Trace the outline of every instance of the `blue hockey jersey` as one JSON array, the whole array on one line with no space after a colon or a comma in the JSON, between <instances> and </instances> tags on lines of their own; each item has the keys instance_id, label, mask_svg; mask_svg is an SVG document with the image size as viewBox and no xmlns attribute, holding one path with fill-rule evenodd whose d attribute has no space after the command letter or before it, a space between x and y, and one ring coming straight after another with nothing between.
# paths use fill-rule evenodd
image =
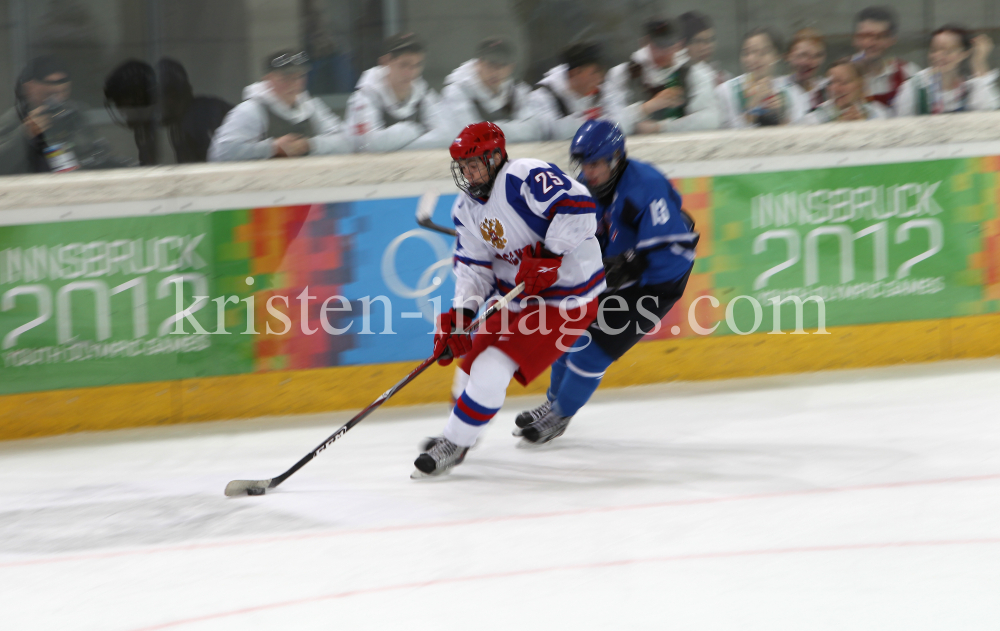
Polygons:
<instances>
[{"instance_id":1,"label":"blue hockey jersey","mask_svg":"<svg viewBox=\"0 0 1000 631\"><path fill-rule=\"evenodd\" d=\"M695 248L698 238L688 220L681 212L681 197L666 177L652 165L635 160L628 160L627 165L616 187L610 204L605 205L598 202L598 214L601 218L597 232L605 258L613 257L631 249L644 255L648 264L641 278L641 285L654 285L677 280L691 269L695 258Z\"/></svg>"}]
</instances>

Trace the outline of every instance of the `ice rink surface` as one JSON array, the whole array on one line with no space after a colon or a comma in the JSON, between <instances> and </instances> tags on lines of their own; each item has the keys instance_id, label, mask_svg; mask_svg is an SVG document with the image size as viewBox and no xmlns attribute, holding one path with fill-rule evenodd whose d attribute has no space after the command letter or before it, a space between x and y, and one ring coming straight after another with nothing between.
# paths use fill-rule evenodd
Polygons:
<instances>
[{"instance_id":1,"label":"ice rink surface","mask_svg":"<svg viewBox=\"0 0 1000 631\"><path fill-rule=\"evenodd\" d=\"M601 392L574 420L566 434L545 449L520 449L511 434L514 414L538 399L510 399L476 450L446 479L410 481L418 440L441 431L445 406L378 411L293 477L263 497L224 498L222 490L231 478L269 478L285 470L343 423L350 414L135 430L0 443L0 628L7 630L186 630L522 629L873 630L995 630L1000 622L1000 362L984 361Z\"/></svg>"}]
</instances>

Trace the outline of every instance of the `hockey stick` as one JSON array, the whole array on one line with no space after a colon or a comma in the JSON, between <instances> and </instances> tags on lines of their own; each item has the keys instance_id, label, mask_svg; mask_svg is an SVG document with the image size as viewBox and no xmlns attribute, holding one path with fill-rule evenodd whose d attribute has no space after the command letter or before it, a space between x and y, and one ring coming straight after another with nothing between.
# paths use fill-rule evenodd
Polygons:
<instances>
[{"instance_id":1,"label":"hockey stick","mask_svg":"<svg viewBox=\"0 0 1000 631\"><path fill-rule=\"evenodd\" d=\"M296 463L289 469L277 477L264 480L235 480L228 483L225 489L225 495L230 497L244 495L263 495L267 489L275 488L345 434L401 389L412 381L433 363L444 357L449 352L447 348L441 355L427 358L403 378L330 436L326 440ZM479 328L485 320L503 308L524 289L524 283L520 283L510 292L495 302L472 323L468 331L472 332Z\"/></svg>"},{"instance_id":2,"label":"hockey stick","mask_svg":"<svg viewBox=\"0 0 1000 631\"><path fill-rule=\"evenodd\" d=\"M433 222L432 217L439 198L439 192L431 190L424 193L418 202L416 213L416 220L419 225L430 230L453 236L458 235L454 229L439 225Z\"/></svg>"}]
</instances>

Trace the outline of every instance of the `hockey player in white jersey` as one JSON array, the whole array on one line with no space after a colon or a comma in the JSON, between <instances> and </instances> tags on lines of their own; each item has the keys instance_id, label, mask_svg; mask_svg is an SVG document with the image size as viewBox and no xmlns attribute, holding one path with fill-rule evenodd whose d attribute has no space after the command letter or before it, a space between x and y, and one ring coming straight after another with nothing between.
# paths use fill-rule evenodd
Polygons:
<instances>
[{"instance_id":1,"label":"hockey player in white jersey","mask_svg":"<svg viewBox=\"0 0 1000 631\"><path fill-rule=\"evenodd\" d=\"M597 226L595 202L585 187L548 162L530 159L508 161L503 132L494 123L482 122L467 126L451 146L452 174L461 191L452 212L458 234L454 250L455 294L452 308L440 316L433 353L438 357L449 348L453 357L463 357L460 368L467 380L441 436L427 440L415 464L414 477L442 475L461 462L485 426L502 407L511 378L526 386L567 350L597 316L597 298L606 287L599 243L595 237ZM522 282L526 285L519 299L489 319L472 336L462 333L495 287L505 294Z\"/></svg>"}]
</instances>

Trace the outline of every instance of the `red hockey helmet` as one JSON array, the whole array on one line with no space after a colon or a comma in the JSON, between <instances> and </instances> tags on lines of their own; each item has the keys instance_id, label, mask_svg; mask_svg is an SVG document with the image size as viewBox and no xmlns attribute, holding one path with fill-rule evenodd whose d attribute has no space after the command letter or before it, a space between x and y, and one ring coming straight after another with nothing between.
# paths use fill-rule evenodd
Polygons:
<instances>
[{"instance_id":1,"label":"red hockey helmet","mask_svg":"<svg viewBox=\"0 0 1000 631\"><path fill-rule=\"evenodd\" d=\"M450 153L453 159L451 170L457 187L475 197L489 197L497 173L507 158L504 134L498 126L490 122L480 122L469 125L463 129L450 146ZM463 166L459 161L466 161L465 170L472 169L468 163L473 158L482 164L476 164L474 170L479 171L470 178L463 170ZM492 158L494 153L499 151L502 157L499 163L494 164Z\"/></svg>"},{"instance_id":2,"label":"red hockey helmet","mask_svg":"<svg viewBox=\"0 0 1000 631\"><path fill-rule=\"evenodd\" d=\"M449 147L452 158L456 160L482 156L498 150L506 157L504 134L498 126L490 122L481 122L467 125Z\"/></svg>"}]
</instances>

